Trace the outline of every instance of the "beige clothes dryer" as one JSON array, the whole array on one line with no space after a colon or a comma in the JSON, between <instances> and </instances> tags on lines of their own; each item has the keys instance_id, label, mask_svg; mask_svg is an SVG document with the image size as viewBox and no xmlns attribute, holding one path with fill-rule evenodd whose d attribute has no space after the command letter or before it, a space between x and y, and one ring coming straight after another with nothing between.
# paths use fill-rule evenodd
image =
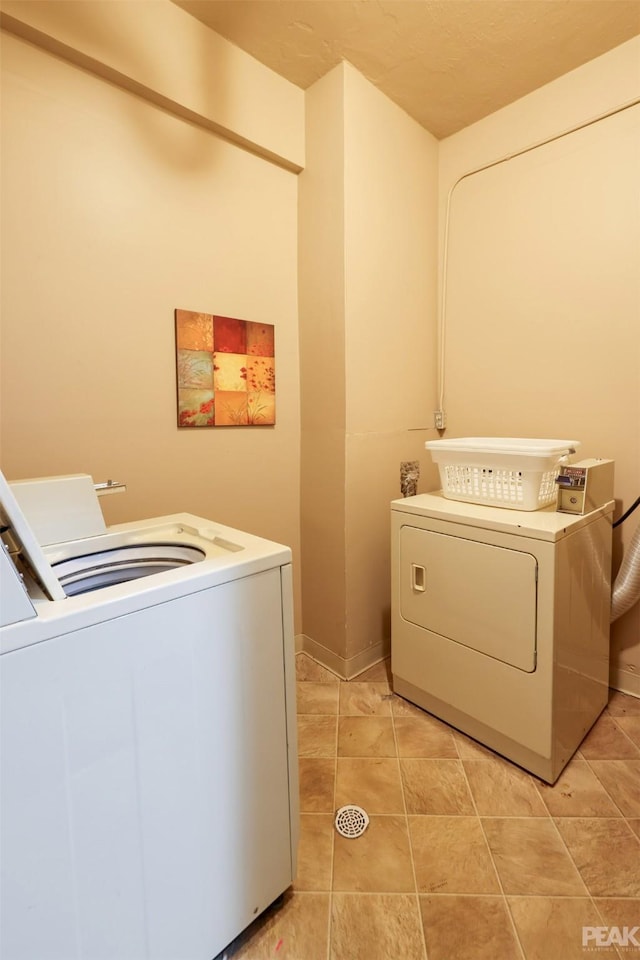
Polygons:
<instances>
[{"instance_id":1,"label":"beige clothes dryer","mask_svg":"<svg viewBox=\"0 0 640 960\"><path fill-rule=\"evenodd\" d=\"M394 691L549 782L554 782L608 701L612 521L613 501L585 516L574 517L556 513L553 507L531 513L453 501L435 492L392 502L392 669Z\"/></svg>"}]
</instances>

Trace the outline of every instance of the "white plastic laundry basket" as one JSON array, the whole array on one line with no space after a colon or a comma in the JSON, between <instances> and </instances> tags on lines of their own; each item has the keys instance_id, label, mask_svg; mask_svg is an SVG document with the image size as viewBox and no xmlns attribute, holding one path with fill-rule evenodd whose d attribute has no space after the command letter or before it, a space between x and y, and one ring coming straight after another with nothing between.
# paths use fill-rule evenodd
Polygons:
<instances>
[{"instance_id":1,"label":"white plastic laundry basket","mask_svg":"<svg viewBox=\"0 0 640 960\"><path fill-rule=\"evenodd\" d=\"M555 502L557 494L555 480L560 467L581 444L576 440L469 437L465 438L427 441L425 445L439 469L442 491L447 498L521 510L537 510Z\"/></svg>"}]
</instances>

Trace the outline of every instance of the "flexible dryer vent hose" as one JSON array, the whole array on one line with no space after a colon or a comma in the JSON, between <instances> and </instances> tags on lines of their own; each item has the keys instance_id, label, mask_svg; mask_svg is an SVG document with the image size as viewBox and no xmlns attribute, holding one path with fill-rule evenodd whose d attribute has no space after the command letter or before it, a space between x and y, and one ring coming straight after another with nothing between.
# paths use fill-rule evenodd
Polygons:
<instances>
[{"instance_id":1,"label":"flexible dryer vent hose","mask_svg":"<svg viewBox=\"0 0 640 960\"><path fill-rule=\"evenodd\" d=\"M611 622L615 621L628 611L640 598L640 524L634 534L625 555L615 580L612 593Z\"/></svg>"}]
</instances>

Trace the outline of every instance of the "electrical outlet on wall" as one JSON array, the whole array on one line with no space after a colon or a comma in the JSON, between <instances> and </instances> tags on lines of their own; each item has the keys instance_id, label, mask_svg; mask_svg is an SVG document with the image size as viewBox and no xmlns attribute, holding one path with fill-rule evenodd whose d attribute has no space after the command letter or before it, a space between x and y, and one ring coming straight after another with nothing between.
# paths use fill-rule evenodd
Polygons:
<instances>
[{"instance_id":1,"label":"electrical outlet on wall","mask_svg":"<svg viewBox=\"0 0 640 960\"><path fill-rule=\"evenodd\" d=\"M436 429L440 430L444 430L446 426L446 414L444 410L438 410L434 412L434 424Z\"/></svg>"}]
</instances>

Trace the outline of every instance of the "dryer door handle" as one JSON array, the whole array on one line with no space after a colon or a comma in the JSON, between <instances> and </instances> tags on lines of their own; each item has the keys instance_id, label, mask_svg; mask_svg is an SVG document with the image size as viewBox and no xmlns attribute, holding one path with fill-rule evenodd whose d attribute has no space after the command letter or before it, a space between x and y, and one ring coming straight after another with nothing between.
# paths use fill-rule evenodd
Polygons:
<instances>
[{"instance_id":1,"label":"dryer door handle","mask_svg":"<svg viewBox=\"0 0 640 960\"><path fill-rule=\"evenodd\" d=\"M414 592L425 592L426 586L426 570L424 566L413 563L411 565L411 587Z\"/></svg>"}]
</instances>

